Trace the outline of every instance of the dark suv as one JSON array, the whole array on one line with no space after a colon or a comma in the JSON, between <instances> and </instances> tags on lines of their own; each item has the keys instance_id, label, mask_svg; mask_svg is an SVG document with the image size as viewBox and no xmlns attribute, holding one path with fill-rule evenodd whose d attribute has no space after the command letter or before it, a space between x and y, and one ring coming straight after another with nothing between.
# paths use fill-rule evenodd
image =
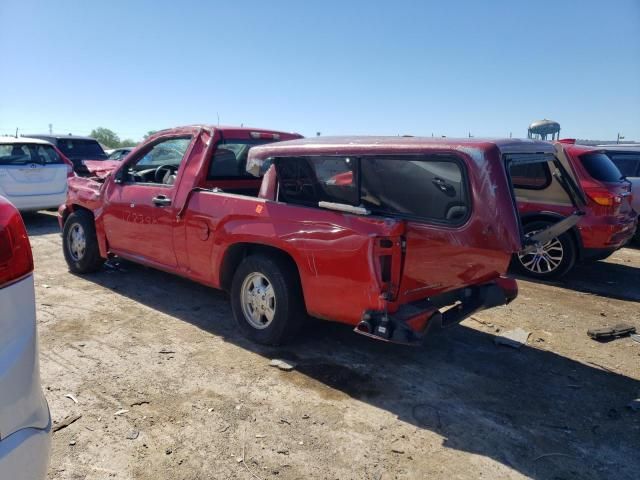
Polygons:
<instances>
[{"instance_id":1,"label":"dark suv","mask_svg":"<svg viewBox=\"0 0 640 480\"><path fill-rule=\"evenodd\" d=\"M107 156L100 144L93 138L89 137L69 135L43 134L30 134L24 136L32 138L42 139L51 143L57 147L73 164L75 172L80 175L87 174L88 171L82 162L84 160L106 160Z\"/></svg>"}]
</instances>

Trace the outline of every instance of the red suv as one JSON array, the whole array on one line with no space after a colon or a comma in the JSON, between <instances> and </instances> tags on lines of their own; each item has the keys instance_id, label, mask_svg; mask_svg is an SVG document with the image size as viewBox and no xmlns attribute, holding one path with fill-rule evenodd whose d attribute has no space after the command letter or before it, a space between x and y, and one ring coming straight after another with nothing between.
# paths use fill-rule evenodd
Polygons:
<instances>
[{"instance_id":1,"label":"red suv","mask_svg":"<svg viewBox=\"0 0 640 480\"><path fill-rule=\"evenodd\" d=\"M515 267L523 273L534 278L545 279L557 278L567 273L579 261L604 259L623 246L634 234L638 218L631 205L631 184L601 149L577 144L572 140L562 140L555 143L557 157L572 175L583 204L578 209L584 214L578 224L568 231L529 252L517 254L514 259ZM575 212L577 206L567 202L561 183L556 176L553 167L548 164L536 163L511 166L511 174L525 234L532 234Z\"/></svg>"}]
</instances>

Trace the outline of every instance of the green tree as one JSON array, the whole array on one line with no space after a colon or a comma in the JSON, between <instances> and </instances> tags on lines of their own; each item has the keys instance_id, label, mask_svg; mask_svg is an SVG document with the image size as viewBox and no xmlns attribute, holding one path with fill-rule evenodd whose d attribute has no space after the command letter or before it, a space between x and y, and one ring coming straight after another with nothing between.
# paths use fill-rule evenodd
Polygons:
<instances>
[{"instance_id":1,"label":"green tree","mask_svg":"<svg viewBox=\"0 0 640 480\"><path fill-rule=\"evenodd\" d=\"M117 134L111 130L107 128L102 127L98 127L91 131L90 136L96 139L100 143L108 148L118 148L121 144L120 140Z\"/></svg>"},{"instance_id":2,"label":"green tree","mask_svg":"<svg viewBox=\"0 0 640 480\"><path fill-rule=\"evenodd\" d=\"M130 139L125 139L121 141L119 146L122 147L133 147L137 145L138 143L137 141Z\"/></svg>"}]
</instances>

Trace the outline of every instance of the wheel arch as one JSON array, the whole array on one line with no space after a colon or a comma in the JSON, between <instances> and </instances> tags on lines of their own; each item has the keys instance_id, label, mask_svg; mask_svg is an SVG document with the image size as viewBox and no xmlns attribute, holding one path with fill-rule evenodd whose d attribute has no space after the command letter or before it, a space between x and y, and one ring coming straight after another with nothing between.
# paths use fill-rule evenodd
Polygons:
<instances>
[{"instance_id":1,"label":"wheel arch","mask_svg":"<svg viewBox=\"0 0 640 480\"><path fill-rule=\"evenodd\" d=\"M108 244L102 224L96 217L96 213L91 209L76 203L72 203L65 211L62 218L62 228L71 214L80 211L84 211L91 215L94 221L100 254L103 258L108 258L108 253L109 249Z\"/></svg>"},{"instance_id":2,"label":"wheel arch","mask_svg":"<svg viewBox=\"0 0 640 480\"><path fill-rule=\"evenodd\" d=\"M231 245L227 248L220 264L219 283L219 288L227 292L231 290L231 285L234 273L244 258L250 255L261 253L273 258L274 257L285 264L289 266L295 271L298 280L301 285L301 275L297 264L294 258L289 253L282 249L274 246L264 244L248 242L239 242Z\"/></svg>"}]
</instances>

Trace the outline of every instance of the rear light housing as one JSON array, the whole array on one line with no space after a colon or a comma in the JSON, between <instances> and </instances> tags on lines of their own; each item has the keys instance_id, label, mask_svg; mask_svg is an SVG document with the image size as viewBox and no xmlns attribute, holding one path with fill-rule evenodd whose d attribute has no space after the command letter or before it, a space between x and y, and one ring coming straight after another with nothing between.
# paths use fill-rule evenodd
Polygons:
<instances>
[{"instance_id":1,"label":"rear light housing","mask_svg":"<svg viewBox=\"0 0 640 480\"><path fill-rule=\"evenodd\" d=\"M255 139L266 139L279 140L280 138L280 134L276 133L272 133L262 132L251 131L250 136Z\"/></svg>"},{"instance_id":2,"label":"rear light housing","mask_svg":"<svg viewBox=\"0 0 640 480\"><path fill-rule=\"evenodd\" d=\"M616 207L620 205L622 201L622 196L613 193L603 186L594 182L584 180L580 182L583 190L587 197L591 200L598 206L605 207L604 213L610 213L614 207Z\"/></svg>"},{"instance_id":3,"label":"rear light housing","mask_svg":"<svg viewBox=\"0 0 640 480\"><path fill-rule=\"evenodd\" d=\"M33 271L33 261L32 252L27 233L22 219L16 208L6 200L0 198L0 289L23 278Z\"/></svg>"}]
</instances>

